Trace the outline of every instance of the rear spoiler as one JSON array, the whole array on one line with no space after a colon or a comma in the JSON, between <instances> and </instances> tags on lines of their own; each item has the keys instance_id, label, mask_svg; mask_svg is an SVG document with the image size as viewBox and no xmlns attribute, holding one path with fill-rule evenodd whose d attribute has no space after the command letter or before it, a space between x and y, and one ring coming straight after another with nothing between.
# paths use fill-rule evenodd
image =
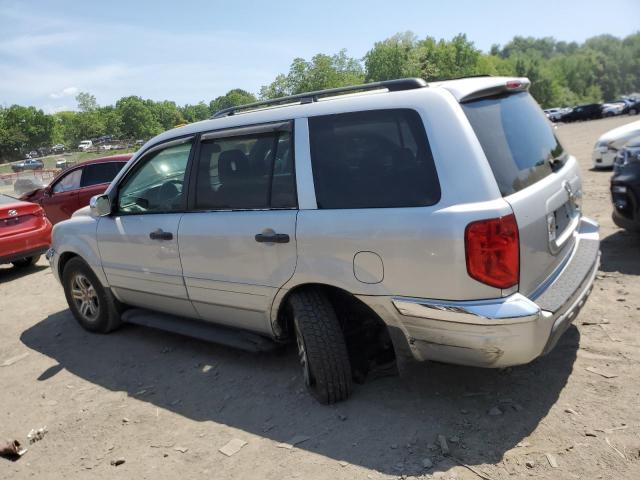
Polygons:
<instances>
[{"instance_id":1,"label":"rear spoiler","mask_svg":"<svg viewBox=\"0 0 640 480\"><path fill-rule=\"evenodd\" d=\"M460 103L464 103L480 99L508 93L526 91L530 88L530 82L528 78L520 77L488 77L467 78L455 80L431 83L428 86L438 86L446 89L452 93Z\"/></svg>"},{"instance_id":2,"label":"rear spoiler","mask_svg":"<svg viewBox=\"0 0 640 480\"><path fill-rule=\"evenodd\" d=\"M473 92L466 95L459 100L460 103L464 103L482 98L490 97L506 93L526 91L530 88L530 81L526 77L521 79L517 79L509 80L500 85L496 85Z\"/></svg>"}]
</instances>

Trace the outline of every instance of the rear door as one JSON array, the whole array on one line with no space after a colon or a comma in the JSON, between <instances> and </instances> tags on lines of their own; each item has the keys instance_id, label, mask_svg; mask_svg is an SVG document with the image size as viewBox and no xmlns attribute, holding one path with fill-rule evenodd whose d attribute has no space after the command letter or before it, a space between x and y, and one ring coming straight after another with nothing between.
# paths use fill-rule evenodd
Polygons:
<instances>
[{"instance_id":1,"label":"rear door","mask_svg":"<svg viewBox=\"0 0 640 480\"><path fill-rule=\"evenodd\" d=\"M189 296L200 317L209 321L271 334L269 312L276 293L293 275L296 264L296 226L297 204L295 185L291 123L285 122L202 135L195 168L196 178L191 201L193 209L183 216L178 234L184 279Z\"/></svg>"},{"instance_id":2,"label":"rear door","mask_svg":"<svg viewBox=\"0 0 640 480\"><path fill-rule=\"evenodd\" d=\"M41 203L47 216L52 224L68 219L79 208L78 193L81 182L83 168L76 168L65 174L57 180L43 197Z\"/></svg>"},{"instance_id":3,"label":"rear door","mask_svg":"<svg viewBox=\"0 0 640 480\"><path fill-rule=\"evenodd\" d=\"M103 162L87 165L84 167L78 199L79 204L81 208L88 205L92 196L102 194L127 162Z\"/></svg>"},{"instance_id":4,"label":"rear door","mask_svg":"<svg viewBox=\"0 0 640 480\"><path fill-rule=\"evenodd\" d=\"M581 181L576 160L567 154L555 136L552 128L534 99L526 91L470 101L462 104L464 110L482 146L504 199L512 206L518 224L520 237L520 275L519 290L525 294L530 294L560 265L570 252L574 242L574 232L579 222L580 212L578 199L581 195Z\"/></svg>"}]
</instances>

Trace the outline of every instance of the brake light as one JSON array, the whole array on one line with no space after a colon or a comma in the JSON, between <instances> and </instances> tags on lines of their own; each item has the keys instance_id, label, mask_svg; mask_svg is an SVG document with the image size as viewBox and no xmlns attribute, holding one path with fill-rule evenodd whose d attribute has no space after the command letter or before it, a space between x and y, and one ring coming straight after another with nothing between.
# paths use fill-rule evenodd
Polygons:
<instances>
[{"instance_id":1,"label":"brake light","mask_svg":"<svg viewBox=\"0 0 640 480\"><path fill-rule=\"evenodd\" d=\"M467 271L471 277L483 283L497 288L506 289L516 285L519 281L519 234L515 215L511 214L503 217L472 222L465 228L465 242Z\"/></svg>"},{"instance_id":2,"label":"brake light","mask_svg":"<svg viewBox=\"0 0 640 480\"><path fill-rule=\"evenodd\" d=\"M506 88L509 89L519 89L523 86L522 82L521 82L517 80L511 80L506 82Z\"/></svg>"}]
</instances>

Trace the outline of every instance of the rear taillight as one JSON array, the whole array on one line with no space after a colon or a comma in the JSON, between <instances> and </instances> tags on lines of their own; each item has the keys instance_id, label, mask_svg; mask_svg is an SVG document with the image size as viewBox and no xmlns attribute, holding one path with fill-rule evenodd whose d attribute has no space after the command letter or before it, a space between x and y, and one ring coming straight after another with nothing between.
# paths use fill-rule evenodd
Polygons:
<instances>
[{"instance_id":1,"label":"rear taillight","mask_svg":"<svg viewBox=\"0 0 640 480\"><path fill-rule=\"evenodd\" d=\"M514 215L511 214L503 217L472 222L466 227L465 234L466 263L468 272L471 277L483 283L497 288L506 289L519 283L519 236L517 223Z\"/></svg>"}]
</instances>

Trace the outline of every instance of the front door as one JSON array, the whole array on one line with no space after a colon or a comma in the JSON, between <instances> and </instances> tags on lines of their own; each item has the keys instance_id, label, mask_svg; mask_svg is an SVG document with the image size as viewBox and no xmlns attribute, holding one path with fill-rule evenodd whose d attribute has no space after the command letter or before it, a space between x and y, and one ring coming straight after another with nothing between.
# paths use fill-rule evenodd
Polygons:
<instances>
[{"instance_id":1,"label":"front door","mask_svg":"<svg viewBox=\"0 0 640 480\"><path fill-rule=\"evenodd\" d=\"M105 274L115 296L124 303L174 314L197 317L188 297L182 277L182 269L178 247L178 228L186 203L186 191L185 174L192 145L191 140L178 140L156 148L139 161L123 179L118 188L116 204L112 215L100 218L97 235L100 253Z\"/></svg>"},{"instance_id":2,"label":"front door","mask_svg":"<svg viewBox=\"0 0 640 480\"><path fill-rule=\"evenodd\" d=\"M70 218L73 213L79 208L79 199L78 190L80 187L82 172L82 168L77 168L67 173L54 183L51 188L47 190L41 201L41 203L50 222L54 224Z\"/></svg>"},{"instance_id":3,"label":"front door","mask_svg":"<svg viewBox=\"0 0 640 480\"><path fill-rule=\"evenodd\" d=\"M196 176L195 187L191 201L194 209L182 217L178 235L185 283L190 298L200 317L206 320L269 334L271 330L269 315L273 299L277 292L293 275L296 264L296 246L295 231L297 208L293 162L291 126L287 123L258 126L251 130L246 128L223 132L222 136L215 134L203 135L194 167Z\"/></svg>"}]
</instances>

